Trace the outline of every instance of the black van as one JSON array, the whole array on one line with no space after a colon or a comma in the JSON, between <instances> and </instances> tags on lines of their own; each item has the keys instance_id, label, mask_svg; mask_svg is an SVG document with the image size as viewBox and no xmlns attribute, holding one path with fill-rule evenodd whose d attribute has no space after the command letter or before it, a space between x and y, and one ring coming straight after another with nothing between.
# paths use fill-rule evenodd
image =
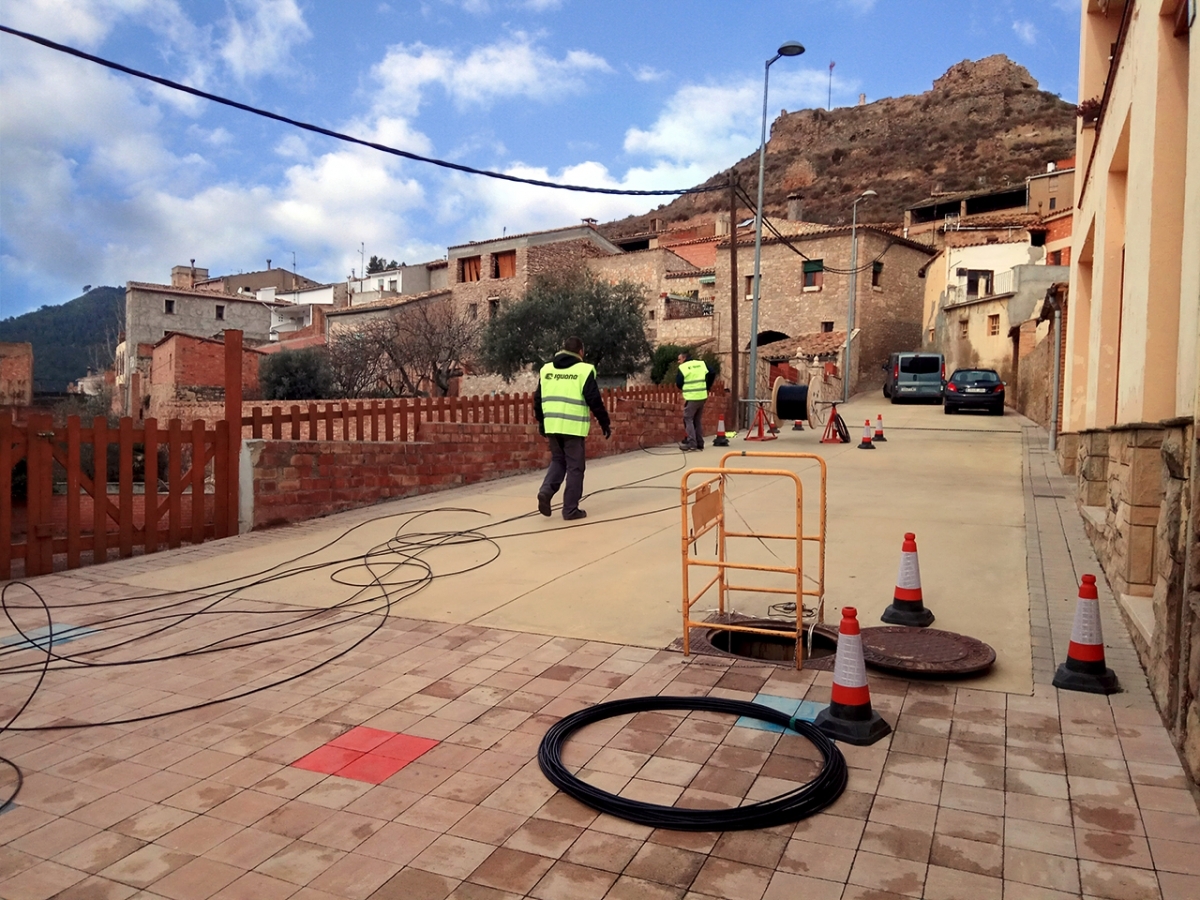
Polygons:
<instances>
[{"instance_id":1,"label":"black van","mask_svg":"<svg viewBox=\"0 0 1200 900\"><path fill-rule=\"evenodd\" d=\"M909 399L929 399L941 403L945 374L945 364L943 355L934 353L892 353L888 364L883 389L884 396L889 397L893 404Z\"/></svg>"}]
</instances>

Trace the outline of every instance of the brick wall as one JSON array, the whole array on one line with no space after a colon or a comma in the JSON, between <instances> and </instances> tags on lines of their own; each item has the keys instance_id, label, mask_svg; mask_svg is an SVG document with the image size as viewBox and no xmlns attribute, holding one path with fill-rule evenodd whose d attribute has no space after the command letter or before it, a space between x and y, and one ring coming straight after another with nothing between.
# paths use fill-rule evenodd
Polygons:
<instances>
[{"instance_id":1,"label":"brick wall","mask_svg":"<svg viewBox=\"0 0 1200 900\"><path fill-rule=\"evenodd\" d=\"M382 501L438 491L544 468L550 460L546 442L538 433L536 424L513 425L422 422L420 442L399 443L328 441L256 441L246 444L253 465L254 529L295 522L340 511L374 505ZM592 459L675 442L682 437L682 398L673 402L612 400L613 437L607 441L594 425L587 441L587 457ZM726 398L716 394L705 412L706 430L712 433Z\"/></svg>"},{"instance_id":2,"label":"brick wall","mask_svg":"<svg viewBox=\"0 0 1200 900\"><path fill-rule=\"evenodd\" d=\"M0 343L0 405L29 406L32 400L33 376L33 352L31 343Z\"/></svg>"}]
</instances>

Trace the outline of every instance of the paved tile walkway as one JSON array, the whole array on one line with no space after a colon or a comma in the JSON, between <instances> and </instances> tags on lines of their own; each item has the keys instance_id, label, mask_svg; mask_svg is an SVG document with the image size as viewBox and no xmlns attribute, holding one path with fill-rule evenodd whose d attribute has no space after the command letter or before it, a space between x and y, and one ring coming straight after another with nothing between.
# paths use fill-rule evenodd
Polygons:
<instances>
[{"instance_id":1,"label":"paved tile walkway","mask_svg":"<svg viewBox=\"0 0 1200 900\"><path fill-rule=\"evenodd\" d=\"M208 614L215 597L123 599L129 629L105 634L108 644L138 635L137 644L107 649L104 660L164 657L159 663L53 672L20 724L46 726L122 720L292 679L243 698L142 722L0 734L0 753L20 765L26 781L16 804L0 815L0 898L247 898L444 900L680 898L882 900L1050 900L1075 897L1195 900L1200 896L1200 816L1108 593L1101 593L1108 658L1127 690L1110 698L1058 692L1048 684L1069 635L1077 575L1097 569L1074 509L1035 428L1027 427L1025 484L1035 686L1030 696L871 676L874 704L896 728L893 736L868 748L844 747L851 770L848 790L830 810L793 826L735 834L657 831L597 813L558 793L541 775L534 757L545 727L563 715L604 699L664 693L827 704L830 675L518 632L365 614L351 602L331 610L291 609L268 602L226 601L220 617ZM709 714L652 713L590 726L568 745L566 762L598 786L632 797L680 805L721 806L772 795L812 776L816 764L805 741ZM142 560L37 581L47 603L71 605L77 624L91 623L107 608L82 604L133 596L138 590L115 579ZM397 771L362 765L348 777L291 765L334 740L349 755L383 753L392 739L378 732L411 735L423 752ZM4 665L27 660L28 671L0 681L0 711L7 720L34 686L44 653L0 648ZM9 592L19 622L45 626L28 594ZM281 640L231 649L248 627ZM65 654L96 648L91 634L55 650ZM219 544L203 551L220 571Z\"/></svg>"}]
</instances>

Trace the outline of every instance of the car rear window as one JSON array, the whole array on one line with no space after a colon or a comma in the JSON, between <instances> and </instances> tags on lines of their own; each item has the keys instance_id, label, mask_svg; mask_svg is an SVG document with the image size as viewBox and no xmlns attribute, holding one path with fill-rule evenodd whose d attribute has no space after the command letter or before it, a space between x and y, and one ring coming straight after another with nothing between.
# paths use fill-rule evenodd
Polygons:
<instances>
[{"instance_id":1,"label":"car rear window","mask_svg":"<svg viewBox=\"0 0 1200 900\"><path fill-rule=\"evenodd\" d=\"M938 356L914 356L900 359L900 372L906 374L921 374L940 373L941 361Z\"/></svg>"},{"instance_id":2,"label":"car rear window","mask_svg":"<svg viewBox=\"0 0 1200 900\"><path fill-rule=\"evenodd\" d=\"M901 357L899 364L901 381L925 383L926 382L936 382L940 384L942 369L942 358L936 355Z\"/></svg>"},{"instance_id":3,"label":"car rear window","mask_svg":"<svg viewBox=\"0 0 1200 900\"><path fill-rule=\"evenodd\" d=\"M961 383L969 381L988 383L996 383L1000 380L998 376L994 371L984 370L961 370L954 373L950 379L956 383Z\"/></svg>"}]
</instances>

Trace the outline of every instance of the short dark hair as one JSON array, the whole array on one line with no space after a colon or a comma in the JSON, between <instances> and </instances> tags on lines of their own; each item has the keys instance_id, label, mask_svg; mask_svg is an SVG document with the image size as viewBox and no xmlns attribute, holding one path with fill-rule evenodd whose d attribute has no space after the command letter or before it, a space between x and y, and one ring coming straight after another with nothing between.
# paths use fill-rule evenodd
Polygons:
<instances>
[{"instance_id":1,"label":"short dark hair","mask_svg":"<svg viewBox=\"0 0 1200 900\"><path fill-rule=\"evenodd\" d=\"M582 356L584 349L584 344L582 340L574 335L566 339L563 344L563 349L569 352Z\"/></svg>"},{"instance_id":2,"label":"short dark hair","mask_svg":"<svg viewBox=\"0 0 1200 900\"><path fill-rule=\"evenodd\" d=\"M685 361L690 360L692 357L691 353L687 349L682 350L678 353L678 357L683 359Z\"/></svg>"}]
</instances>

